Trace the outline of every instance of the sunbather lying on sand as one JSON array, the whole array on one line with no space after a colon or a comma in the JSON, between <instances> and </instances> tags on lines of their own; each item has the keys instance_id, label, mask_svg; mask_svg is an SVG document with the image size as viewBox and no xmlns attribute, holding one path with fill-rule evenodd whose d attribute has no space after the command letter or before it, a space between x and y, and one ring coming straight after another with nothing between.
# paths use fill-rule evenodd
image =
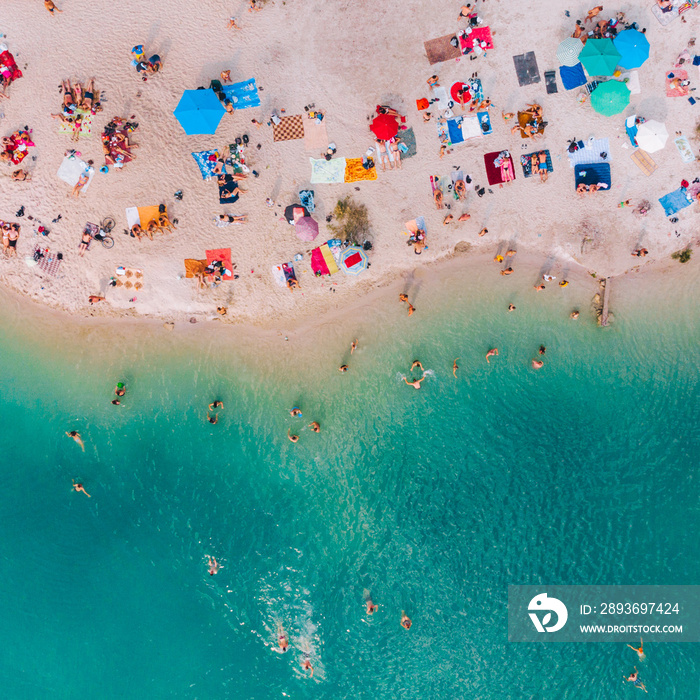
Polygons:
<instances>
[{"instance_id":1,"label":"sunbather lying on sand","mask_svg":"<svg viewBox=\"0 0 700 700\"><path fill-rule=\"evenodd\" d=\"M226 226L232 224L236 224L247 223L248 219L247 215L236 215L220 214L215 222L219 226Z\"/></svg>"},{"instance_id":2,"label":"sunbather lying on sand","mask_svg":"<svg viewBox=\"0 0 700 700\"><path fill-rule=\"evenodd\" d=\"M454 182L454 190L456 194L460 200L464 199L466 196L466 185L464 181L460 179Z\"/></svg>"},{"instance_id":3,"label":"sunbather lying on sand","mask_svg":"<svg viewBox=\"0 0 700 700\"><path fill-rule=\"evenodd\" d=\"M78 181L74 187L70 196L78 198L85 185L89 182L89 173L85 172L79 176Z\"/></svg>"},{"instance_id":4,"label":"sunbather lying on sand","mask_svg":"<svg viewBox=\"0 0 700 700\"><path fill-rule=\"evenodd\" d=\"M546 154L543 150L536 155L537 163L533 163L533 173L535 169L535 165L537 166L537 170L539 174L541 182L546 182L548 178L548 171ZM535 157L534 155L533 160L534 162Z\"/></svg>"},{"instance_id":5,"label":"sunbather lying on sand","mask_svg":"<svg viewBox=\"0 0 700 700\"><path fill-rule=\"evenodd\" d=\"M44 5L47 10L52 14L56 13L54 12L59 12L59 13L63 12L63 11L57 8L54 3L53 0L44 0Z\"/></svg>"},{"instance_id":6,"label":"sunbather lying on sand","mask_svg":"<svg viewBox=\"0 0 700 700\"><path fill-rule=\"evenodd\" d=\"M583 183L579 183L576 190L578 194L584 194L588 192L588 186Z\"/></svg>"},{"instance_id":7,"label":"sunbather lying on sand","mask_svg":"<svg viewBox=\"0 0 700 700\"><path fill-rule=\"evenodd\" d=\"M140 224L136 223L131 228L131 236L136 238L140 241L144 233L143 229L141 228Z\"/></svg>"},{"instance_id":8,"label":"sunbather lying on sand","mask_svg":"<svg viewBox=\"0 0 700 700\"><path fill-rule=\"evenodd\" d=\"M163 232L168 231L174 231L176 227L169 219L166 214L162 213L158 216L158 225Z\"/></svg>"},{"instance_id":9,"label":"sunbather lying on sand","mask_svg":"<svg viewBox=\"0 0 700 700\"><path fill-rule=\"evenodd\" d=\"M400 140L397 136L392 141L388 142L389 149L394 159L394 162L397 170L402 168L401 159L401 153L398 145Z\"/></svg>"},{"instance_id":10,"label":"sunbather lying on sand","mask_svg":"<svg viewBox=\"0 0 700 700\"><path fill-rule=\"evenodd\" d=\"M12 173L11 178L14 181L31 181L31 175L29 172L22 169L18 169Z\"/></svg>"},{"instance_id":11,"label":"sunbather lying on sand","mask_svg":"<svg viewBox=\"0 0 700 700\"><path fill-rule=\"evenodd\" d=\"M437 188L433 192L434 200L437 209L443 209L443 194L441 189Z\"/></svg>"}]
</instances>

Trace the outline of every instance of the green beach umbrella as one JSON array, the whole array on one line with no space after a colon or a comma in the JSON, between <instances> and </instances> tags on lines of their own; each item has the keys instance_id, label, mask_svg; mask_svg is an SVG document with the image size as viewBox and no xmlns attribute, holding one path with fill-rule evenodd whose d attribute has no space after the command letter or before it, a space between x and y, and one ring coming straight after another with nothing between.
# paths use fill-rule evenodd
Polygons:
<instances>
[{"instance_id":1,"label":"green beach umbrella","mask_svg":"<svg viewBox=\"0 0 700 700\"><path fill-rule=\"evenodd\" d=\"M615 80L611 80L598 85L591 94L591 104L596 111L606 116L610 116L618 114L623 111L630 101L630 92L625 82Z\"/></svg>"},{"instance_id":2,"label":"green beach umbrella","mask_svg":"<svg viewBox=\"0 0 700 700\"><path fill-rule=\"evenodd\" d=\"M612 76L619 62L621 56L612 40L607 38L601 39L589 39L586 43L579 55L579 60L583 65L589 76Z\"/></svg>"}]
</instances>

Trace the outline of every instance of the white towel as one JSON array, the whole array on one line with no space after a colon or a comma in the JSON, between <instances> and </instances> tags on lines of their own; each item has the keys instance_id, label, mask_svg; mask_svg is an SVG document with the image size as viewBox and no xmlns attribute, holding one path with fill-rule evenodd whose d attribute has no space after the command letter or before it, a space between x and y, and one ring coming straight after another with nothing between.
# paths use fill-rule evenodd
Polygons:
<instances>
[{"instance_id":1,"label":"white towel","mask_svg":"<svg viewBox=\"0 0 700 700\"><path fill-rule=\"evenodd\" d=\"M71 186L75 186L78 182L81 175L86 172L90 172L88 181L82 189L83 192L87 190L94 176L94 168L91 168L87 163L76 156L65 156L57 173L59 178Z\"/></svg>"}]
</instances>

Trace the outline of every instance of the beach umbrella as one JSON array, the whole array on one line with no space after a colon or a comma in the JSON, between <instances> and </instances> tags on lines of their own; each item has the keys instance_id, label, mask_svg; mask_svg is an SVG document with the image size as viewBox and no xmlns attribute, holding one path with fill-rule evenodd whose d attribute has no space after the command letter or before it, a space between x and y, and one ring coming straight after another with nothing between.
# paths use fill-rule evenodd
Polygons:
<instances>
[{"instance_id":1,"label":"beach umbrella","mask_svg":"<svg viewBox=\"0 0 700 700\"><path fill-rule=\"evenodd\" d=\"M591 104L596 111L606 116L611 116L622 112L629 103L630 99L630 92L625 83L617 80L611 80L598 85L591 94Z\"/></svg>"},{"instance_id":2,"label":"beach umbrella","mask_svg":"<svg viewBox=\"0 0 700 700\"><path fill-rule=\"evenodd\" d=\"M362 248L358 246L350 246L341 252L340 257L341 267L346 274L353 275L358 275L366 269L368 265L368 259L366 254Z\"/></svg>"},{"instance_id":3,"label":"beach umbrella","mask_svg":"<svg viewBox=\"0 0 700 700\"><path fill-rule=\"evenodd\" d=\"M175 110L174 113L187 135L208 134L215 134L217 128L222 117L227 112L212 89L203 90L185 90Z\"/></svg>"},{"instance_id":4,"label":"beach umbrella","mask_svg":"<svg viewBox=\"0 0 700 700\"><path fill-rule=\"evenodd\" d=\"M619 65L629 70L640 67L648 58L650 49L648 41L645 34L633 29L621 31L614 40L614 44L620 54Z\"/></svg>"},{"instance_id":5,"label":"beach umbrella","mask_svg":"<svg viewBox=\"0 0 700 700\"><path fill-rule=\"evenodd\" d=\"M386 114L381 114L372 121L370 128L378 139L383 140L389 140L398 134L398 122L394 116Z\"/></svg>"},{"instance_id":6,"label":"beach umbrella","mask_svg":"<svg viewBox=\"0 0 700 700\"><path fill-rule=\"evenodd\" d=\"M612 40L607 38L601 39L589 39L581 51L578 58L584 67L589 76L612 76L619 62L620 54Z\"/></svg>"},{"instance_id":7,"label":"beach umbrella","mask_svg":"<svg viewBox=\"0 0 700 700\"><path fill-rule=\"evenodd\" d=\"M556 52L556 56L561 66L562 65L572 67L579 63L579 55L583 48L583 43L577 38L569 37L562 42L561 42Z\"/></svg>"},{"instance_id":8,"label":"beach umbrella","mask_svg":"<svg viewBox=\"0 0 700 700\"><path fill-rule=\"evenodd\" d=\"M313 241L319 234L318 222L306 215L298 220L295 225L295 231L297 236L303 241Z\"/></svg>"},{"instance_id":9,"label":"beach umbrella","mask_svg":"<svg viewBox=\"0 0 700 700\"><path fill-rule=\"evenodd\" d=\"M654 120L649 120L639 125L636 136L636 140L639 147L648 152L651 153L663 149L669 136L665 124Z\"/></svg>"},{"instance_id":10,"label":"beach umbrella","mask_svg":"<svg viewBox=\"0 0 700 700\"><path fill-rule=\"evenodd\" d=\"M285 218L289 224L294 224L303 217L309 217L309 212L306 207L300 204L291 204L286 207L284 214Z\"/></svg>"}]
</instances>

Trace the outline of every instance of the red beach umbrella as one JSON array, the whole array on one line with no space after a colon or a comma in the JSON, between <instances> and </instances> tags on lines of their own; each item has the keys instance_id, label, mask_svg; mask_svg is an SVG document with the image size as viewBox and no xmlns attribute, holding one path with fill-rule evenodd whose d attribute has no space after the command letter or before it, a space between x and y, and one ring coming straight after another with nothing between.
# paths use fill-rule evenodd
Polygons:
<instances>
[{"instance_id":1,"label":"red beach umbrella","mask_svg":"<svg viewBox=\"0 0 700 700\"><path fill-rule=\"evenodd\" d=\"M399 128L398 122L395 117L387 114L381 114L372 121L370 128L377 138L385 141L390 139L397 135Z\"/></svg>"}]
</instances>

